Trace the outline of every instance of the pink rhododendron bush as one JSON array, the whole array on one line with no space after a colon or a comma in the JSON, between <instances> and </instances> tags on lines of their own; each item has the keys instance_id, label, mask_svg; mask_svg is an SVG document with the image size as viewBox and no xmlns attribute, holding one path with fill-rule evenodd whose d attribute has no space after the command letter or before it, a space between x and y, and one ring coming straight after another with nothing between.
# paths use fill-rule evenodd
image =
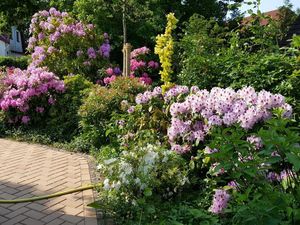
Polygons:
<instances>
[{"instance_id":1,"label":"pink rhododendron bush","mask_svg":"<svg viewBox=\"0 0 300 225\"><path fill-rule=\"evenodd\" d=\"M64 82L61 80L46 68L37 67L29 67L27 70L15 69L9 71L6 74L2 73L1 86L2 86L0 96L0 109L5 113L8 123L13 124L25 124L38 122L42 122L43 115L47 115L47 111L51 105L54 105L56 101L56 96L64 92L65 88Z\"/></svg>"},{"instance_id":2,"label":"pink rhododendron bush","mask_svg":"<svg viewBox=\"0 0 300 225\"><path fill-rule=\"evenodd\" d=\"M239 90L216 88L209 90L201 90L197 87L176 86L163 93L160 87L136 95L135 104L124 101L120 103L124 113L113 115L107 134L108 139L117 140L102 148L99 157L99 171L105 179L100 192L101 200L98 205L115 213L121 225L138 221L142 224L248 224L255 222L259 224L267 224L272 221L276 224L293 224L300 219L296 216L299 205L299 180L300 158L299 133L292 125L292 109L283 96L262 90L258 92L251 87L245 87ZM176 215L170 218L170 207Z\"/></svg>"},{"instance_id":3,"label":"pink rhododendron bush","mask_svg":"<svg viewBox=\"0 0 300 225\"><path fill-rule=\"evenodd\" d=\"M157 77L158 71L160 66L159 63L153 60L150 53L151 53L150 49L144 46L144 47L139 48L135 49L131 52L130 59L130 77L132 78L137 77L141 83L145 84L146 85L151 85L153 82L153 80L159 78ZM110 67L105 70L107 77L104 78L103 82L106 86L107 85L114 81L118 75L119 76L122 73L119 67Z\"/></svg>"},{"instance_id":4,"label":"pink rhododendron bush","mask_svg":"<svg viewBox=\"0 0 300 225\"><path fill-rule=\"evenodd\" d=\"M28 51L32 53L32 66L47 66L50 71L61 77L70 74L80 74L84 75L93 81L96 81L99 77L99 70L108 63L108 59L110 55L110 47L108 34L100 35L96 33L95 28L93 24L86 24L73 18L73 17L66 12L61 12L52 7L49 11L41 11L33 15L31 22L30 29L31 36L29 40Z\"/></svg>"}]
</instances>

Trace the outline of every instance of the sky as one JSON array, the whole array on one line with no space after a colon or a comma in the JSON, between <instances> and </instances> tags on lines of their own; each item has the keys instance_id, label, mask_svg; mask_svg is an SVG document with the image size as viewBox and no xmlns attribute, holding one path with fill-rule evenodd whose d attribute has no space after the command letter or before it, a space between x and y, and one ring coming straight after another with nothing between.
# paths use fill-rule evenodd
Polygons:
<instances>
[{"instance_id":1,"label":"sky","mask_svg":"<svg viewBox=\"0 0 300 225\"><path fill-rule=\"evenodd\" d=\"M280 6L284 5L284 0L261 0L260 10L261 12L265 12L270 11L276 9ZM290 0L290 1L293 5L295 11L298 8L300 8L300 0ZM244 4L241 9L242 12L244 12L251 8L249 6Z\"/></svg>"}]
</instances>

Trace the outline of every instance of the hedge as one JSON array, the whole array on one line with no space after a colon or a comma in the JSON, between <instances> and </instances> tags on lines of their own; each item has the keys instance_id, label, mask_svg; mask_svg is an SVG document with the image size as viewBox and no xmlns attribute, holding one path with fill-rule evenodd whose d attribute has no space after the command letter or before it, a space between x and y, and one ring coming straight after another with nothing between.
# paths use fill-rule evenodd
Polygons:
<instances>
[{"instance_id":1,"label":"hedge","mask_svg":"<svg viewBox=\"0 0 300 225\"><path fill-rule=\"evenodd\" d=\"M0 56L0 67L15 67L23 69L26 69L28 65L28 56L16 57L14 57Z\"/></svg>"}]
</instances>

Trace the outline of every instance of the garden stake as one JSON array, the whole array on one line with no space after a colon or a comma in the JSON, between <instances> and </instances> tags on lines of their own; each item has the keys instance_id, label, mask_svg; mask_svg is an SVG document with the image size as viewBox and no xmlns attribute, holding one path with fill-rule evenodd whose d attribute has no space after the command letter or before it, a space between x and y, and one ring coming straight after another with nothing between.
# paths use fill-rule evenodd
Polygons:
<instances>
[{"instance_id":1,"label":"garden stake","mask_svg":"<svg viewBox=\"0 0 300 225\"><path fill-rule=\"evenodd\" d=\"M65 191L59 192L53 194L41 196L36 196L36 197L20 199L6 200L1 200L0 198L0 204L14 204L18 203L33 202L48 199L57 197L70 194L72 193L79 192L90 189L93 189L100 185L98 184L88 184L90 185L80 187L80 188L73 189Z\"/></svg>"}]
</instances>

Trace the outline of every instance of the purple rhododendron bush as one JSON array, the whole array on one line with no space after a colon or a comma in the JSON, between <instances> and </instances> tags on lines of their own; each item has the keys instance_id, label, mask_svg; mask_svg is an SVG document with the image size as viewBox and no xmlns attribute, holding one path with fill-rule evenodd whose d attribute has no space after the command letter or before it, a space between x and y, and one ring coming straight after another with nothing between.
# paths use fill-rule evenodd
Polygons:
<instances>
[{"instance_id":1,"label":"purple rhododendron bush","mask_svg":"<svg viewBox=\"0 0 300 225\"><path fill-rule=\"evenodd\" d=\"M296 224L299 204L299 180L300 158L299 133L292 125L292 108L281 94L273 94L264 90L256 92L252 87L245 87L239 90L216 88L210 90L201 90L197 87L175 86L164 93L159 86L136 95L134 104L127 101L120 102L123 113L113 115L106 137L115 140L110 145L103 147L98 155L100 174L105 178L100 193L100 201L96 205L110 211L117 217L116 222L122 224L135 224L138 220L144 224L248 224L255 222L261 224Z\"/></svg>"},{"instance_id":2,"label":"purple rhododendron bush","mask_svg":"<svg viewBox=\"0 0 300 225\"><path fill-rule=\"evenodd\" d=\"M49 11L44 10L34 14L31 21L30 30L31 36L29 40L28 49L31 54L33 66L47 66L51 72L53 72L61 78L69 74L79 74L84 75L90 80L95 81L101 77L101 69L108 64L111 48L109 42L109 37L107 33L100 35L96 33L95 28L93 24L86 24L73 18L73 17L66 12L61 12L52 7Z\"/></svg>"}]
</instances>

